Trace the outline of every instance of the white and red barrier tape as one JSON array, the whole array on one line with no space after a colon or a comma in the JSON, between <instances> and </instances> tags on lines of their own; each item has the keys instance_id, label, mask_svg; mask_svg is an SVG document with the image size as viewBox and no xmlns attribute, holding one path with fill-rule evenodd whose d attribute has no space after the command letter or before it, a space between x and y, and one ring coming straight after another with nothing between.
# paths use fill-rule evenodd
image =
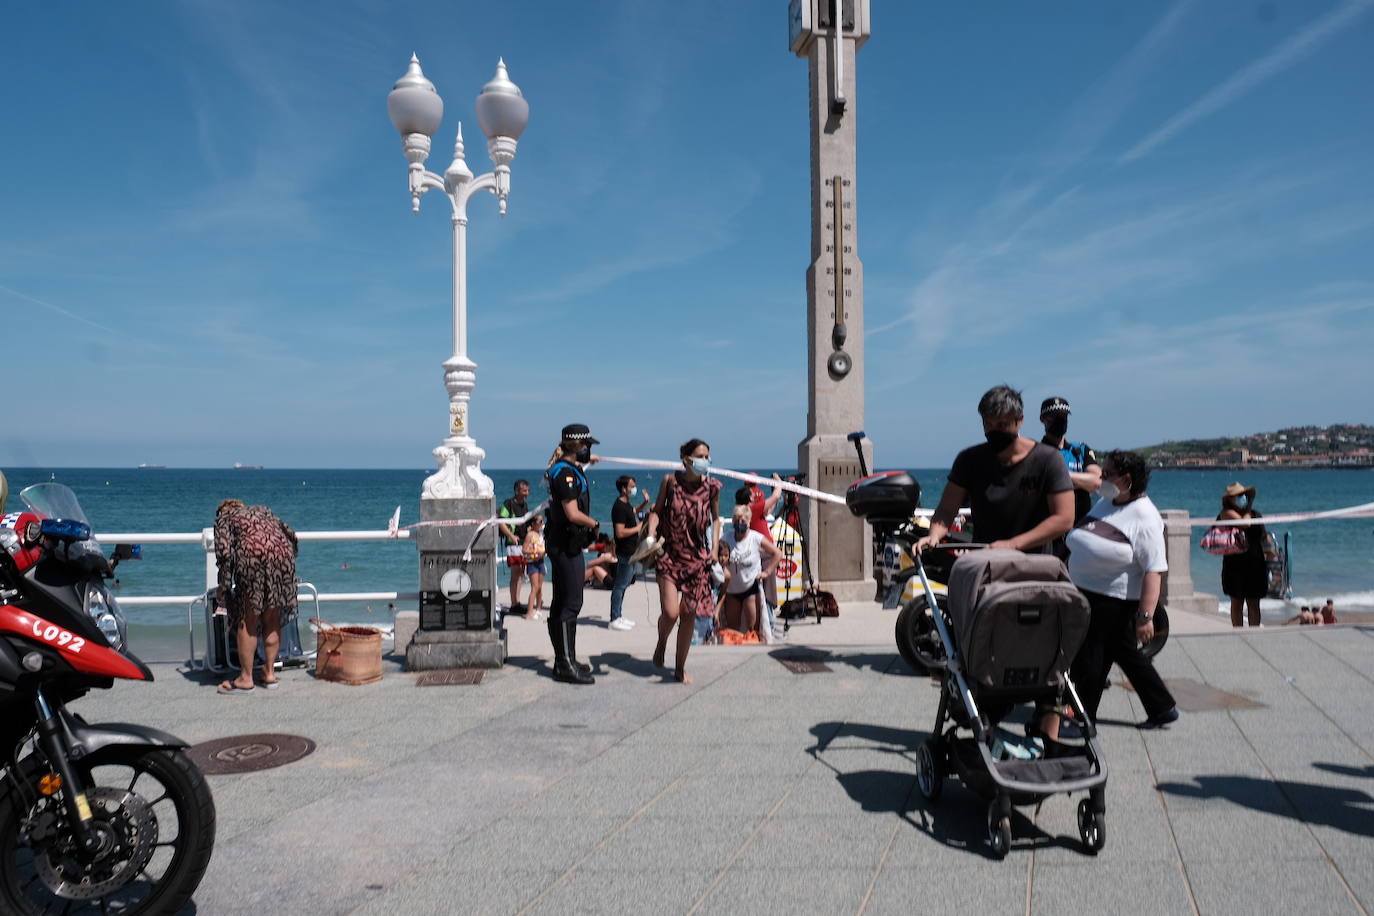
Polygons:
<instances>
[{"instance_id":1,"label":"white and red barrier tape","mask_svg":"<svg viewBox=\"0 0 1374 916\"><path fill-rule=\"evenodd\" d=\"M842 505L846 505L844 497L806 487L796 483L713 466L710 470L710 474L778 488L815 499ZM682 470L684 465L679 461L598 456L600 461L639 467L647 467L673 471Z\"/></svg>"},{"instance_id":2,"label":"white and red barrier tape","mask_svg":"<svg viewBox=\"0 0 1374 916\"><path fill-rule=\"evenodd\" d=\"M521 517L504 518L495 516L484 519L454 519L423 521L403 526L399 525L400 506L396 509L388 524L388 532L392 538L398 537L399 531L427 527L456 527L477 526L464 551L463 558L464 562L470 562L472 548L484 529L492 524L502 523L516 525L524 524L542 511L549 504L547 499Z\"/></svg>"},{"instance_id":3,"label":"white and red barrier tape","mask_svg":"<svg viewBox=\"0 0 1374 916\"><path fill-rule=\"evenodd\" d=\"M1330 519L1374 517L1374 502L1336 509L1276 514L1263 517L1226 520L1191 516L1187 521L1191 527L1231 526L1247 526L1261 524L1275 524ZM469 553L477 538L488 525L499 523L524 524L549 505L546 499L525 515L517 518L458 519L425 521L399 527L399 506L389 521L388 532L395 538L401 530L430 527L478 526L468 545ZM846 505L844 497L800 485L794 482L713 466L708 473L761 485L775 487L807 497L841 505ZM598 461L637 467L655 468L671 471L683 469L682 461L602 456L598 456ZM933 510L925 508L914 511L917 516L929 516ZM968 510L962 508L959 514L966 515Z\"/></svg>"},{"instance_id":4,"label":"white and red barrier tape","mask_svg":"<svg viewBox=\"0 0 1374 916\"><path fill-rule=\"evenodd\" d=\"M1358 518L1374 517L1374 502L1337 509L1277 514L1265 516L1261 518L1249 518L1226 520L1206 518L1188 518L1188 524L1195 527L1230 526L1245 526L1261 524L1275 524L1325 519Z\"/></svg>"}]
</instances>

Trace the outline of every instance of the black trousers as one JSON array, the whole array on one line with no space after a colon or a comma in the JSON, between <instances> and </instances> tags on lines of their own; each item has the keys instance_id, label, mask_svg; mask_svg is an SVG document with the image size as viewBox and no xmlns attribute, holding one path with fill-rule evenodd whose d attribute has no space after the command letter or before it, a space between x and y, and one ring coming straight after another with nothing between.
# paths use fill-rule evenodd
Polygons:
<instances>
[{"instance_id":1,"label":"black trousers","mask_svg":"<svg viewBox=\"0 0 1374 916\"><path fill-rule=\"evenodd\" d=\"M584 596L585 558L581 549L570 554L560 549L550 548L546 555L550 565L551 597L549 608L549 620L569 622L576 620L582 608Z\"/></svg>"},{"instance_id":2,"label":"black trousers","mask_svg":"<svg viewBox=\"0 0 1374 916\"><path fill-rule=\"evenodd\" d=\"M1139 606L1139 600L1117 598L1083 590L1091 609L1089 632L1071 667L1073 682L1089 716L1096 721L1105 678L1113 662L1119 666L1140 698L1148 716L1155 716L1172 708L1176 703L1150 660L1141 654L1136 644L1134 616Z\"/></svg>"}]
</instances>

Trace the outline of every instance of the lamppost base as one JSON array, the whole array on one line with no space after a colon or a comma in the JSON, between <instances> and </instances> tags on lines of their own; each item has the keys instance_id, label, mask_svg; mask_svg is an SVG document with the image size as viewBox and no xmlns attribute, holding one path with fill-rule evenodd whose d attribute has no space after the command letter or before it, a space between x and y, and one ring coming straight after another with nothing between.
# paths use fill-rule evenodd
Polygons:
<instances>
[{"instance_id":1,"label":"lamppost base","mask_svg":"<svg viewBox=\"0 0 1374 916\"><path fill-rule=\"evenodd\" d=\"M419 554L419 581L420 589L419 628L405 649L407 670L430 670L464 667L501 667L505 658L504 630L495 627L497 541L494 525L477 532L476 522L490 518L494 512L493 498L479 499L420 499L421 522L459 521L467 524L421 526L416 532L416 543ZM455 572L466 574L466 590L446 582L446 575Z\"/></svg>"},{"instance_id":2,"label":"lamppost base","mask_svg":"<svg viewBox=\"0 0 1374 916\"><path fill-rule=\"evenodd\" d=\"M496 669L502 667L507 654L506 630L477 631L417 631L405 651L407 671L426 671L459 668L473 668Z\"/></svg>"},{"instance_id":3,"label":"lamppost base","mask_svg":"<svg viewBox=\"0 0 1374 916\"><path fill-rule=\"evenodd\" d=\"M484 451L474 446L440 445L432 451L439 469L423 482L422 499L494 499L494 482L482 472L480 464L485 455Z\"/></svg>"}]
</instances>

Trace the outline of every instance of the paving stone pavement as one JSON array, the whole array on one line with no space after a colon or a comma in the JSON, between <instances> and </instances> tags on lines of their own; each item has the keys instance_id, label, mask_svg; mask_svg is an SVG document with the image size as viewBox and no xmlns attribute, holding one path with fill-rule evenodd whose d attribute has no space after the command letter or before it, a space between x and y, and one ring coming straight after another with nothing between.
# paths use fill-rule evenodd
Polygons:
<instances>
[{"instance_id":1,"label":"paving stone pavement","mask_svg":"<svg viewBox=\"0 0 1374 916\"><path fill-rule=\"evenodd\" d=\"M210 778L219 814L215 857L187 913L738 913L1081 912L1215 914L1264 912L1367 913L1374 909L1374 628L1346 627L1224 632L1209 619L1180 624L1157 663L1166 678L1187 678L1249 698L1255 708L1188 712L1167 730L1143 732L1133 727L1143 716L1133 691L1119 683L1103 697L1102 736L1109 769L1106 848L1095 858L1080 850L1074 816L1076 798L1056 796L1016 812L1012 853L998 862L986 850L983 802L954 782L931 804L915 788L915 751L934 721L938 687L907 669L891 645L892 614L870 605L844 605L839 619L793 626L787 646L697 648L689 659L694 685L677 685L649 663L654 629L647 615L629 632L606 630L604 595L593 595L578 646L596 664L596 686L568 687L550 679L543 624L510 620L511 660L476 686L421 687L389 657L384 681L360 688L321 682L302 670L286 671L280 691L222 698L202 675L159 664L153 685L123 683L73 704L89 720L134 720L167 729L191 742L261 731L299 733L318 743L316 752L286 767ZM827 673L793 674L776 657L803 651L826 660Z\"/></svg>"}]
</instances>

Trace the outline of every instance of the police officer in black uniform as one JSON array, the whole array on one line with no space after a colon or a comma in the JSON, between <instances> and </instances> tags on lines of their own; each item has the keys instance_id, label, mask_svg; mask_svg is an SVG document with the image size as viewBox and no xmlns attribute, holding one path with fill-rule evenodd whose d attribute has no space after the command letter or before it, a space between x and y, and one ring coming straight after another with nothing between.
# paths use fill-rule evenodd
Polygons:
<instances>
[{"instance_id":1,"label":"police officer in black uniform","mask_svg":"<svg viewBox=\"0 0 1374 916\"><path fill-rule=\"evenodd\" d=\"M584 468L593 462L590 447L598 443L585 424L569 424L562 429L560 452L547 471L550 494L545 540L550 567L552 592L547 623L555 658L553 676L558 681L575 684L594 684L590 666L576 661L576 626L583 602L585 570L584 548L594 540L598 523L589 515L590 494Z\"/></svg>"}]
</instances>

